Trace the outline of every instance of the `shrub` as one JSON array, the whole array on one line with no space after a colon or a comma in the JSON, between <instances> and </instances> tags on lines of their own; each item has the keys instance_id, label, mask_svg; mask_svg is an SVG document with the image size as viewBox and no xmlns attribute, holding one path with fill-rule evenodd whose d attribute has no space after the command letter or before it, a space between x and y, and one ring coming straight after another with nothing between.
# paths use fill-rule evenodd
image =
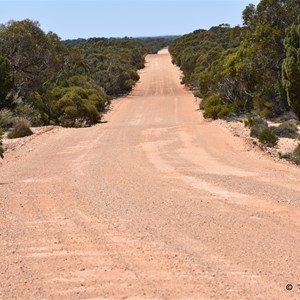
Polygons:
<instances>
[{"instance_id":1,"label":"shrub","mask_svg":"<svg viewBox=\"0 0 300 300\"><path fill-rule=\"evenodd\" d=\"M269 128L273 131L273 133L280 137L292 138L296 138L299 136L298 133L298 129L296 124L292 121L285 121L277 127L274 126Z\"/></svg>"},{"instance_id":2,"label":"shrub","mask_svg":"<svg viewBox=\"0 0 300 300\"><path fill-rule=\"evenodd\" d=\"M299 165L300 165L300 144L298 144L298 145L290 155L290 160Z\"/></svg>"},{"instance_id":3,"label":"shrub","mask_svg":"<svg viewBox=\"0 0 300 300\"><path fill-rule=\"evenodd\" d=\"M203 114L204 118L210 118L214 119L214 120L219 118L223 118L231 114L231 111L227 106L219 104L219 105L208 107L205 110Z\"/></svg>"},{"instance_id":4,"label":"shrub","mask_svg":"<svg viewBox=\"0 0 300 300\"><path fill-rule=\"evenodd\" d=\"M233 113L233 107L230 106L223 103L221 98L219 96L215 95L211 95L200 102L200 106L199 104L200 109L204 109L204 113L203 114L204 118L210 118L214 119L223 118Z\"/></svg>"},{"instance_id":5,"label":"shrub","mask_svg":"<svg viewBox=\"0 0 300 300\"><path fill-rule=\"evenodd\" d=\"M32 135L33 133L30 128L30 124L29 121L23 118L16 118L14 121L14 125L12 130L11 130L7 136L7 137L11 139L16 138Z\"/></svg>"},{"instance_id":6,"label":"shrub","mask_svg":"<svg viewBox=\"0 0 300 300\"><path fill-rule=\"evenodd\" d=\"M56 102L55 109L59 123L63 126L68 127L78 127L89 126L96 123L100 121L101 117L101 112L105 107L105 102L99 95L96 90L90 89L85 89L77 87L71 87L63 90L63 96Z\"/></svg>"},{"instance_id":7,"label":"shrub","mask_svg":"<svg viewBox=\"0 0 300 300\"><path fill-rule=\"evenodd\" d=\"M222 99L218 96L214 94L215 95L212 95L203 99L200 104L201 105L200 109L207 109L205 108L215 106L223 104L222 101Z\"/></svg>"},{"instance_id":8,"label":"shrub","mask_svg":"<svg viewBox=\"0 0 300 300\"><path fill-rule=\"evenodd\" d=\"M4 129L6 129L13 125L13 114L10 110L6 109L2 109L4 110L0 110L0 127Z\"/></svg>"},{"instance_id":9,"label":"shrub","mask_svg":"<svg viewBox=\"0 0 300 300\"><path fill-rule=\"evenodd\" d=\"M260 143L264 144L264 145L272 147L278 144L278 138L273 132L270 128L266 127L260 133L258 137Z\"/></svg>"},{"instance_id":10,"label":"shrub","mask_svg":"<svg viewBox=\"0 0 300 300\"><path fill-rule=\"evenodd\" d=\"M250 136L253 137L259 137L259 136L264 129L268 128L268 124L266 121L259 117L249 116L247 120L243 121L245 126L250 128Z\"/></svg>"}]
</instances>

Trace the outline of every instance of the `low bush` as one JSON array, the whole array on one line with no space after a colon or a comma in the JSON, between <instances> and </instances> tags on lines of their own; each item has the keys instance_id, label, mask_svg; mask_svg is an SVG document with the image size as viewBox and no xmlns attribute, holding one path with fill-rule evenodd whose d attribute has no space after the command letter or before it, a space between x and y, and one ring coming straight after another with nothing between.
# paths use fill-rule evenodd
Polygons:
<instances>
[{"instance_id":1,"label":"low bush","mask_svg":"<svg viewBox=\"0 0 300 300\"><path fill-rule=\"evenodd\" d=\"M211 118L215 120L216 119L223 118L231 114L231 110L226 106L224 105L220 105L219 103L219 105L208 107L205 110L203 114L204 118Z\"/></svg>"},{"instance_id":2,"label":"low bush","mask_svg":"<svg viewBox=\"0 0 300 300\"><path fill-rule=\"evenodd\" d=\"M66 127L81 127L90 126L100 121L101 119L101 111L103 111L105 107L105 100L100 97L98 93L95 89L86 89L78 87L71 87L67 88L61 89L61 94L58 100L55 105L55 111L59 124Z\"/></svg>"},{"instance_id":3,"label":"low bush","mask_svg":"<svg viewBox=\"0 0 300 300\"><path fill-rule=\"evenodd\" d=\"M270 128L266 127L267 128L262 129L258 137L260 143L270 147L272 147L276 146L278 142L278 138L273 132Z\"/></svg>"},{"instance_id":4,"label":"low bush","mask_svg":"<svg viewBox=\"0 0 300 300\"><path fill-rule=\"evenodd\" d=\"M30 124L29 121L24 118L16 118L14 121L14 125L12 130L8 133L7 137L11 139L16 138L18 138L28 136L33 134L33 133L30 128Z\"/></svg>"},{"instance_id":5,"label":"low bush","mask_svg":"<svg viewBox=\"0 0 300 300\"><path fill-rule=\"evenodd\" d=\"M249 116L247 120L244 120L244 123L245 127L249 127L250 129L250 136L258 138L261 133L264 129L268 128L268 124L266 121L259 117Z\"/></svg>"},{"instance_id":6,"label":"low bush","mask_svg":"<svg viewBox=\"0 0 300 300\"><path fill-rule=\"evenodd\" d=\"M211 118L213 119L224 118L234 113L233 109L230 105L224 104L222 100L219 96L215 95L211 95L200 102L199 109L204 109L204 113L203 114L204 118Z\"/></svg>"},{"instance_id":7,"label":"low bush","mask_svg":"<svg viewBox=\"0 0 300 300\"><path fill-rule=\"evenodd\" d=\"M300 165L300 144L298 144L298 145L290 155L289 158L291 161L299 165Z\"/></svg>"},{"instance_id":8,"label":"low bush","mask_svg":"<svg viewBox=\"0 0 300 300\"><path fill-rule=\"evenodd\" d=\"M277 127L273 126L269 128L273 131L274 135L275 134L280 137L293 138L297 138L299 135L297 126L294 121L285 121Z\"/></svg>"},{"instance_id":9,"label":"low bush","mask_svg":"<svg viewBox=\"0 0 300 300\"><path fill-rule=\"evenodd\" d=\"M211 95L211 96L203 98L203 99L200 103L200 109L205 109L209 107L220 105L224 104L223 103L222 100L219 96L215 95Z\"/></svg>"}]
</instances>

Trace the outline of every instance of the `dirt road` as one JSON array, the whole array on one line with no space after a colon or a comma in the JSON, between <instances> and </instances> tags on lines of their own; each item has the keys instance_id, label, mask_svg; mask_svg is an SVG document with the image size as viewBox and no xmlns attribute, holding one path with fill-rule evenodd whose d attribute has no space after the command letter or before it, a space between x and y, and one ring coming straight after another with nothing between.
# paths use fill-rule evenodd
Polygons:
<instances>
[{"instance_id":1,"label":"dirt road","mask_svg":"<svg viewBox=\"0 0 300 300\"><path fill-rule=\"evenodd\" d=\"M300 263L300 168L276 162L248 149L241 141L219 125L203 120L193 96L179 82L180 71L172 65L169 53L165 50L156 55L148 56L146 68L141 71L141 81L129 97L117 101L113 110L105 116L105 122L91 128L81 129L56 129L36 137L16 151L10 152L0 166L0 284L0 299L295 299L300 298ZM295 286L291 292L285 289L289 282Z\"/></svg>"}]
</instances>

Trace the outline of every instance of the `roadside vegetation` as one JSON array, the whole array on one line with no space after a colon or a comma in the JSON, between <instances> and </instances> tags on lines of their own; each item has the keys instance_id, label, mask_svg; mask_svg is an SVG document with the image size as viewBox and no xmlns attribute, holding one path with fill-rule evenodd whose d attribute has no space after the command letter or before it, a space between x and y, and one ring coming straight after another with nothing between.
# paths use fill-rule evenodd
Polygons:
<instances>
[{"instance_id":1,"label":"roadside vegetation","mask_svg":"<svg viewBox=\"0 0 300 300\"><path fill-rule=\"evenodd\" d=\"M10 21L9 23L0 25L0 133L7 132L6 137L11 138L21 137L31 134L30 126L58 125L69 127L83 127L90 126L100 121L103 113L107 108L113 98L128 94L139 79L138 70L144 67L145 55L156 51L163 45L168 45L173 38L152 38L139 40L130 38L110 39L101 38L81 39L63 41L53 32L44 33L38 22L27 19L22 21ZM2 141L0 137L0 153L3 153Z\"/></svg>"},{"instance_id":2,"label":"roadside vegetation","mask_svg":"<svg viewBox=\"0 0 300 300\"><path fill-rule=\"evenodd\" d=\"M244 115L256 116L255 122L251 126L251 134L256 136L261 143L270 146L276 146L279 137L298 138L297 125L300 115L300 2L296 0L261 0L257 6L250 4L242 11L243 26L232 28L225 23L207 30L197 30L181 37L173 42L169 48L174 63L178 65L183 72L182 83L188 85L201 100L200 107L204 112L204 118L229 118ZM278 118L292 110L290 116L294 120L274 128L269 128L263 125L259 118L270 119Z\"/></svg>"},{"instance_id":3,"label":"roadside vegetation","mask_svg":"<svg viewBox=\"0 0 300 300\"><path fill-rule=\"evenodd\" d=\"M169 48L175 63L180 66L184 75L183 82L195 89L206 104L202 105L207 117L213 116L217 107L224 106L229 114L236 114L246 112L251 112L263 117L269 118L278 116L292 108L296 115L300 116L300 108L299 99L300 93L299 84L300 72L297 54L300 50L300 32L299 28L300 2L295 0L284 1L278 0L261 0L257 6L250 4L243 12L243 26L232 28L225 23L207 30L198 30L183 36L175 41ZM210 101L213 97L219 101Z\"/></svg>"},{"instance_id":4,"label":"roadside vegetation","mask_svg":"<svg viewBox=\"0 0 300 300\"><path fill-rule=\"evenodd\" d=\"M87 126L97 123L101 118L101 114L110 102L111 97L129 93L139 77L136 70L143 68L146 49L140 42L130 39L96 39L73 41L62 43L59 37L51 32L46 33L42 31L38 23L30 20L14 21L0 26L0 110L4 111L1 115L0 124L5 122L4 127L8 127L15 117L22 117L28 120L33 126L55 124L66 126Z\"/></svg>"}]
</instances>

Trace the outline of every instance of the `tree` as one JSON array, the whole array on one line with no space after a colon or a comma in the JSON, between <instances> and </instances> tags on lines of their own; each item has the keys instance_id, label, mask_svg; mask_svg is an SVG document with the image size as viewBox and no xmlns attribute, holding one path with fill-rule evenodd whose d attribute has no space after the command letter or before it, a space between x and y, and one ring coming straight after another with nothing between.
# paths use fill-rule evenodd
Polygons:
<instances>
[{"instance_id":1,"label":"tree","mask_svg":"<svg viewBox=\"0 0 300 300\"><path fill-rule=\"evenodd\" d=\"M11 97L9 95L10 92L13 87L13 82L11 74L11 71L8 59L0 55L0 110L4 108L12 108L13 105Z\"/></svg>"},{"instance_id":2,"label":"tree","mask_svg":"<svg viewBox=\"0 0 300 300\"><path fill-rule=\"evenodd\" d=\"M0 109L7 108L13 110L14 115L23 116L37 125L60 124L67 126L91 125L100 120L101 114L110 102L112 96L116 96L130 92L139 77L137 70L144 66L146 50L145 45L141 42L130 38L116 39L92 38L94 39L62 42L56 34L52 32L45 33L40 27L38 22L27 19L22 21L12 21L0 26Z\"/></svg>"},{"instance_id":3,"label":"tree","mask_svg":"<svg viewBox=\"0 0 300 300\"><path fill-rule=\"evenodd\" d=\"M287 30L287 35L284 41L285 46L286 50L286 57L283 62L282 71L283 85L286 91L288 99L288 103L300 121L300 23L300 17L298 20L298 24L294 24L289 28Z\"/></svg>"},{"instance_id":4,"label":"tree","mask_svg":"<svg viewBox=\"0 0 300 300\"><path fill-rule=\"evenodd\" d=\"M0 55L5 56L9 61L14 83L14 90L15 98L19 98L26 101L31 96L32 92L40 87L47 79L49 75L49 69L52 63L51 51L50 49L49 40L43 31L39 28L39 23L29 20L22 21L12 21L7 24L2 26L0 30Z\"/></svg>"},{"instance_id":5,"label":"tree","mask_svg":"<svg viewBox=\"0 0 300 300\"><path fill-rule=\"evenodd\" d=\"M245 35L241 47L247 49L248 53L248 57L252 62L252 66L251 76L253 83L250 90L254 108L256 112L263 116L275 116L280 114L288 108L287 98L282 83L282 74L281 69L283 60L285 56L284 40L286 28L292 24L300 13L300 2L297 0L261 0L255 9L254 5L249 5L243 12L244 23L246 27Z\"/></svg>"}]
</instances>

